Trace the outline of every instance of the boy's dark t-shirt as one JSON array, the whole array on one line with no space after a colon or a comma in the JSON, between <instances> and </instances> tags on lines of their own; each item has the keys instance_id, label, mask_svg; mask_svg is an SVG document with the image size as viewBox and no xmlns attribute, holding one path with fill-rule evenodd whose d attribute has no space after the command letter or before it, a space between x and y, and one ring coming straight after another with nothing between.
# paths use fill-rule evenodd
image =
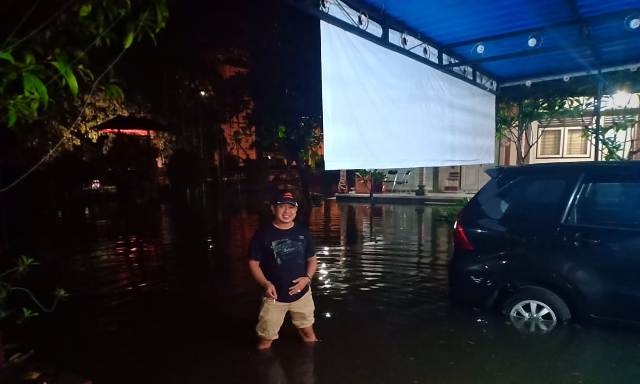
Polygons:
<instances>
[{"instance_id":1,"label":"boy's dark t-shirt","mask_svg":"<svg viewBox=\"0 0 640 384\"><path fill-rule=\"evenodd\" d=\"M308 229L296 224L292 228L284 230L277 228L271 223L257 230L252 239L249 254L251 260L259 261L263 273L267 279L275 286L277 294L277 302L294 302L304 295L309 290L307 285L299 294L289 295L289 288L294 285L293 280L307 275L307 259L315 255L315 246Z\"/></svg>"}]
</instances>

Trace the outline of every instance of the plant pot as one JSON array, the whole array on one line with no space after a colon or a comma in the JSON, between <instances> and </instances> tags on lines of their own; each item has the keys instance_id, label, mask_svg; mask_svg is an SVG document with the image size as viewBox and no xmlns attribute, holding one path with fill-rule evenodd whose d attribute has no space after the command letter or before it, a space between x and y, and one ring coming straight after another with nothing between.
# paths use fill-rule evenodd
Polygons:
<instances>
[{"instance_id":1,"label":"plant pot","mask_svg":"<svg viewBox=\"0 0 640 384\"><path fill-rule=\"evenodd\" d=\"M364 179L358 176L356 176L355 185L355 193L360 194L364 194L369 193L369 184L368 179Z\"/></svg>"}]
</instances>

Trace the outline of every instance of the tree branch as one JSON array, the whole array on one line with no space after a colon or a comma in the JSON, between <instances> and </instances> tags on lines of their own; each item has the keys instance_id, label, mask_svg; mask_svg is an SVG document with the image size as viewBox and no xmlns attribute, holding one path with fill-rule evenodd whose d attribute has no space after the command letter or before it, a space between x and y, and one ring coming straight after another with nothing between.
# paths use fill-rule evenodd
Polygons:
<instances>
[{"instance_id":1,"label":"tree branch","mask_svg":"<svg viewBox=\"0 0 640 384\"><path fill-rule=\"evenodd\" d=\"M37 33L45 27L66 10L75 0L70 0L62 6L58 11L53 14L48 18L40 25L24 37L13 44L6 49L10 51L12 50ZM6 44L8 42L8 41L4 43Z\"/></svg>"},{"instance_id":2,"label":"tree branch","mask_svg":"<svg viewBox=\"0 0 640 384\"><path fill-rule=\"evenodd\" d=\"M54 311L59 301L59 297L56 297L53 302L51 308L46 307L37 300L31 291L25 288L19 287L10 287L9 290L12 291L16 291L25 293L39 309L43 311L43 312L50 313Z\"/></svg>"},{"instance_id":3,"label":"tree branch","mask_svg":"<svg viewBox=\"0 0 640 384\"><path fill-rule=\"evenodd\" d=\"M33 5L25 14L16 26L8 36L2 45L1 49L2 49L6 46L13 36L19 29L30 16L40 2L40 0L37 0Z\"/></svg>"},{"instance_id":4,"label":"tree branch","mask_svg":"<svg viewBox=\"0 0 640 384\"><path fill-rule=\"evenodd\" d=\"M123 48L117 56L96 79L76 118L73 123L68 129L72 129L80 120L88 103L90 98L96 90L97 86L102 79L115 65L122 57L127 50L127 48ZM62 144L65 140L64 135L54 146L51 150L26 172L7 186L0 188L0 193L3 193L9 190L19 183L40 167L43 163L49 159Z\"/></svg>"}]
</instances>

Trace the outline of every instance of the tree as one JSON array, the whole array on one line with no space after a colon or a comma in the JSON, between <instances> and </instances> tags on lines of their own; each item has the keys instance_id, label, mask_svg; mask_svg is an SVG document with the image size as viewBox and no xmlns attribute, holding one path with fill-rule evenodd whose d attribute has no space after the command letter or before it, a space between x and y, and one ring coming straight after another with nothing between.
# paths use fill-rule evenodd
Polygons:
<instances>
[{"instance_id":1,"label":"tree","mask_svg":"<svg viewBox=\"0 0 640 384\"><path fill-rule=\"evenodd\" d=\"M5 23L0 29L1 42L0 49L0 134L10 128L14 133L1 135L15 137L18 144L37 149L40 142L44 144L49 156L70 139L73 144L85 138L96 141L88 128L88 123L97 117L89 115L91 105L105 109L121 107L124 93L117 80L114 67L132 45L146 38L155 41L155 37L165 26L168 15L166 0L110 0L59 1L12 3L8 11L16 16L17 24Z\"/></svg>"},{"instance_id":2,"label":"tree","mask_svg":"<svg viewBox=\"0 0 640 384\"><path fill-rule=\"evenodd\" d=\"M320 81L318 23L317 19L299 13L286 4L274 0L262 2L260 7L256 7L254 24L256 33L252 68L253 96L255 106L251 120L256 129L258 153L276 153L297 165L301 177L303 193L309 196L309 171L307 162L313 149L321 140L321 98Z\"/></svg>"},{"instance_id":3,"label":"tree","mask_svg":"<svg viewBox=\"0 0 640 384\"><path fill-rule=\"evenodd\" d=\"M582 108L579 99L562 97L549 97L545 98L535 98L516 101L504 101L499 104L496 119L496 135L498 139L507 141L514 144L516 150L517 164L521 165L525 164L531 150L541 138L551 122L560 118L574 115ZM533 122L538 122L538 131L533 132Z\"/></svg>"},{"instance_id":4,"label":"tree","mask_svg":"<svg viewBox=\"0 0 640 384\"><path fill-rule=\"evenodd\" d=\"M601 102L603 109L600 129L596 130L594 118L594 110L595 102L593 98L585 98L582 102L579 116L586 135L591 143L599 141L600 160L631 160L640 152L640 148L633 148L631 144L637 139L632 136L633 132L631 128L638 125L640 111L637 106L640 102L640 94L622 93L611 95L604 95Z\"/></svg>"},{"instance_id":5,"label":"tree","mask_svg":"<svg viewBox=\"0 0 640 384\"><path fill-rule=\"evenodd\" d=\"M56 112L66 97L77 97L85 87L97 82L94 74L100 63L112 55L115 42L120 43L120 52L106 68L108 80L113 80L113 65L134 42L146 37L155 40L155 36L165 25L168 14L165 0L129 1L95 0L80 3L68 2L62 5L57 2L51 3L53 16L43 20L29 20L39 3L37 2L23 15L22 20L7 37L0 51L0 107L6 123L10 128L20 123L29 123L46 113ZM123 98L123 92L115 82L108 81L102 87L106 94L115 98ZM25 22L35 28L19 39L14 37Z\"/></svg>"}]
</instances>

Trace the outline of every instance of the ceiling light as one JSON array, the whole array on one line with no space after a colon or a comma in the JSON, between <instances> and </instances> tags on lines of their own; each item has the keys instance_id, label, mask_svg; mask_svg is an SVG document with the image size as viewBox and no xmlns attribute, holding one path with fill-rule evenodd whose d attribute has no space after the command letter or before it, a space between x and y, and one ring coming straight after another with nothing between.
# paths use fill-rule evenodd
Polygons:
<instances>
[{"instance_id":1,"label":"ceiling light","mask_svg":"<svg viewBox=\"0 0 640 384\"><path fill-rule=\"evenodd\" d=\"M476 54L482 55L485 51L485 47L484 43L478 43L474 45L473 50Z\"/></svg>"},{"instance_id":2,"label":"ceiling light","mask_svg":"<svg viewBox=\"0 0 640 384\"><path fill-rule=\"evenodd\" d=\"M612 96L612 103L613 101L614 108L620 108L629 107L632 100L632 95L634 95L630 93L625 90L617 90Z\"/></svg>"},{"instance_id":3,"label":"ceiling light","mask_svg":"<svg viewBox=\"0 0 640 384\"><path fill-rule=\"evenodd\" d=\"M564 75L563 77L563 81L566 82L567 82L572 78L568 75Z\"/></svg>"},{"instance_id":4,"label":"ceiling light","mask_svg":"<svg viewBox=\"0 0 640 384\"><path fill-rule=\"evenodd\" d=\"M536 34L532 34L528 36L527 43L528 47L532 48L539 47L542 43L542 37Z\"/></svg>"},{"instance_id":5,"label":"ceiling light","mask_svg":"<svg viewBox=\"0 0 640 384\"><path fill-rule=\"evenodd\" d=\"M531 87L532 83L532 82L531 80L527 80L525 83L526 88L527 87Z\"/></svg>"},{"instance_id":6,"label":"ceiling light","mask_svg":"<svg viewBox=\"0 0 640 384\"><path fill-rule=\"evenodd\" d=\"M631 30L635 30L639 28L640 28L640 15L634 15L627 17L625 20L625 27Z\"/></svg>"},{"instance_id":7,"label":"ceiling light","mask_svg":"<svg viewBox=\"0 0 640 384\"><path fill-rule=\"evenodd\" d=\"M630 66L630 71L632 72L636 72L638 69L638 67L636 66L632 66L631 68Z\"/></svg>"}]
</instances>

